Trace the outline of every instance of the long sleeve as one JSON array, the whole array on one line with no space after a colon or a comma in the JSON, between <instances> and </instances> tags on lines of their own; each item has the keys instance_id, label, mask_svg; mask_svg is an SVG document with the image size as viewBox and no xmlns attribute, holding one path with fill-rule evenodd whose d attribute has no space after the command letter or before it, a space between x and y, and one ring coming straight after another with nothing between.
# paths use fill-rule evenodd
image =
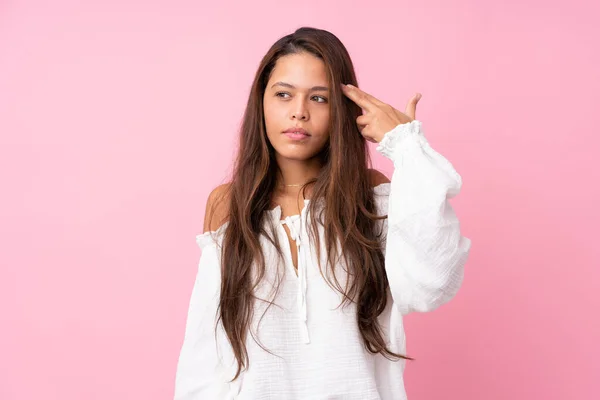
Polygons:
<instances>
[{"instance_id":1,"label":"long sleeve","mask_svg":"<svg viewBox=\"0 0 600 400\"><path fill-rule=\"evenodd\" d=\"M215 338L216 315L220 290L220 267L217 244L213 239L214 232L207 232L196 237L197 243L202 250L197 273L190 300L184 338L179 357L176 373L174 400L183 400L226 399L231 399L231 384L227 382L226 369L224 365L222 356L218 350L218 339L219 335Z\"/></svg>"},{"instance_id":2,"label":"long sleeve","mask_svg":"<svg viewBox=\"0 0 600 400\"><path fill-rule=\"evenodd\" d=\"M454 297L462 283L465 264L472 242L461 234L459 221L448 200L458 194L462 185L462 179L448 160L431 148L423 134L420 121L415 120L409 123L401 124L385 134L376 150L393 161L394 171L390 183L380 185L375 192L377 204L381 215L388 214L387 220L383 220L385 236L385 266L395 307L401 313L432 311Z\"/></svg>"}]
</instances>

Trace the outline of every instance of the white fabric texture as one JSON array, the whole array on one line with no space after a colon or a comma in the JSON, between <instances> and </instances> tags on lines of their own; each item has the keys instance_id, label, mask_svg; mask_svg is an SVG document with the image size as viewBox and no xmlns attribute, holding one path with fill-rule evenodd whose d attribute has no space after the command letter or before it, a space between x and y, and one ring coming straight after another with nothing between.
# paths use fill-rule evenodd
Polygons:
<instances>
[{"instance_id":1,"label":"white fabric texture","mask_svg":"<svg viewBox=\"0 0 600 400\"><path fill-rule=\"evenodd\" d=\"M214 335L220 287L219 241L227 226L227 222L215 232L206 232L197 236L197 242L202 251L189 306L185 335L178 362L175 383L175 400L233 399L244 400L406 400L403 378L405 360L391 361L378 354L374 355L367 351L357 326L355 304L339 307L342 296L328 285L319 272L316 250L308 245L308 199L300 214L282 219L280 206L266 212L277 226L277 237L286 256L282 276L273 244L260 238L267 261L267 273L256 291L257 297L274 301L270 307L266 301L257 301L247 343L250 365L237 380L231 383L237 366L229 343L220 323ZM459 193L463 181L448 160L431 148L422 131L421 121L414 121L396 126L383 137L376 150L393 161L394 169L391 182L373 187L378 215L388 214L388 218L380 221L385 237L385 269L389 281L388 304L379 319L389 350L406 355L406 343L402 316L408 313L432 311L452 298L462 284L464 267L471 245L471 240L461 235L459 221L448 200ZM298 276L294 271L290 249L283 224L287 224L298 248ZM339 264L335 273L343 287L347 277ZM324 267L326 256L323 243L321 258ZM272 353L268 353L257 344L253 336ZM272 296L277 285L279 292L274 300Z\"/></svg>"}]
</instances>

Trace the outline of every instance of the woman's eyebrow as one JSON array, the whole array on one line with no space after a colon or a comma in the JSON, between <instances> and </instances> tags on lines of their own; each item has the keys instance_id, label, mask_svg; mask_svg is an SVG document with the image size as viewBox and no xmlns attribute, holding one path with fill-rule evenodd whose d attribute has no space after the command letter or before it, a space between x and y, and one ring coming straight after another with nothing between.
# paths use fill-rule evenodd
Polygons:
<instances>
[{"instance_id":1,"label":"woman's eyebrow","mask_svg":"<svg viewBox=\"0 0 600 400\"><path fill-rule=\"evenodd\" d=\"M286 87L291 89L295 89L295 86L292 85L288 83L279 81L274 84L273 84L271 88L275 87L276 86L281 86ZM310 91L328 91L329 89L327 87L323 86L315 86L311 88Z\"/></svg>"}]
</instances>

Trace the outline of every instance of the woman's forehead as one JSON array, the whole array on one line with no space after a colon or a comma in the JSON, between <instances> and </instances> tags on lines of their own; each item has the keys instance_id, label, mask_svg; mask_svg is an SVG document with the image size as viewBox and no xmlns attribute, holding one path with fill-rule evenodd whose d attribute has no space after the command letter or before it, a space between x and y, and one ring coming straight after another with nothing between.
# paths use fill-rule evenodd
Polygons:
<instances>
[{"instance_id":1,"label":"woman's forehead","mask_svg":"<svg viewBox=\"0 0 600 400\"><path fill-rule=\"evenodd\" d=\"M320 59L310 54L303 53L299 54L293 54L284 56L278 59L272 73L269 83L270 86L279 83L283 83L289 85L288 87L300 90L312 90L316 87L323 88L327 88L329 83L324 62Z\"/></svg>"}]
</instances>

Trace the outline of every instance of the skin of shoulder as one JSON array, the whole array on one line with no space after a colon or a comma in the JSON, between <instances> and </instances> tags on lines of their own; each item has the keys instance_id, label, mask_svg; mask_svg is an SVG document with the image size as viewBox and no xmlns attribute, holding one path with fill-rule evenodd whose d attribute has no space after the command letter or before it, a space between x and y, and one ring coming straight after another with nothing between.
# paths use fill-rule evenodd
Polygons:
<instances>
[{"instance_id":1,"label":"skin of shoulder","mask_svg":"<svg viewBox=\"0 0 600 400\"><path fill-rule=\"evenodd\" d=\"M375 169L369 169L369 177L371 182L371 186L374 187L379 185L383 183L389 183L390 179L385 175L381 172Z\"/></svg>"},{"instance_id":2,"label":"skin of shoulder","mask_svg":"<svg viewBox=\"0 0 600 400\"><path fill-rule=\"evenodd\" d=\"M204 221L204 232L211 231L216 231L222 224L226 222L228 215L228 209L229 205L228 196L230 184L226 183L216 187L209 195L207 200Z\"/></svg>"},{"instance_id":3,"label":"skin of shoulder","mask_svg":"<svg viewBox=\"0 0 600 400\"><path fill-rule=\"evenodd\" d=\"M216 231L222 224L226 222L228 215L228 208L229 204L227 196L229 191L229 182L216 187L209 195L206 206L203 231ZM369 169L369 178L372 186L374 187L383 183L388 183L390 182L389 178L381 172L375 169Z\"/></svg>"}]
</instances>

